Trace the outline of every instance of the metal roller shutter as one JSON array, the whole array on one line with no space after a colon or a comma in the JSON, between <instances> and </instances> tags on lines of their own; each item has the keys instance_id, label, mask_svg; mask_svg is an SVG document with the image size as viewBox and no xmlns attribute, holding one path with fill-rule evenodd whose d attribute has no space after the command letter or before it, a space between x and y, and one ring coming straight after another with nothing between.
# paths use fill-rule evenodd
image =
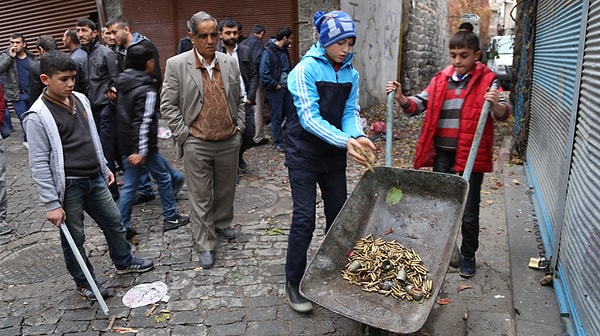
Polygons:
<instances>
[{"instance_id":1,"label":"metal roller shutter","mask_svg":"<svg viewBox=\"0 0 600 336\"><path fill-rule=\"evenodd\" d=\"M599 192L600 188L600 115L597 110L600 105L600 56L598 52L600 45L600 3L590 1L587 22L585 41L585 50L583 58L580 94L571 170L566 202L564 226L560 244L561 277L568 283L572 300L579 315L575 314L575 327L584 329L587 335L600 335L600 289L595 281L588 281L597 278L600 273L600 196ZM588 12L584 6L584 13Z\"/></svg>"},{"instance_id":2,"label":"metal roller shutter","mask_svg":"<svg viewBox=\"0 0 600 336\"><path fill-rule=\"evenodd\" d=\"M574 0L539 1L536 22L536 32L533 67L533 76L531 88L530 124L527 154L527 162L531 180L535 188L538 216L541 222L542 234L546 248L551 250L556 245L555 234L559 232L563 221L566 192L572 146L572 125L574 121L574 90L576 83L579 41L581 32L582 8L581 1Z\"/></svg>"},{"instance_id":3,"label":"metal roller shutter","mask_svg":"<svg viewBox=\"0 0 600 336\"><path fill-rule=\"evenodd\" d=\"M178 40L187 34L186 23L193 14L199 11L205 11L212 15L218 20L227 17L234 18L243 24L242 34L247 37L251 32L254 23L262 23L266 28L265 43L268 36L274 35L280 26L288 26L292 28L297 36L297 0L266 0L249 6L247 1L237 0L232 0L226 3L219 1L205 1L183 0L172 1L164 0L152 0L143 2L130 0L123 0L123 14L130 22L134 31L138 31L153 41L159 50L161 63L163 69L167 59L176 53ZM298 61L298 52L297 43L294 43L291 50L293 60Z\"/></svg>"},{"instance_id":4,"label":"metal roller shutter","mask_svg":"<svg viewBox=\"0 0 600 336\"><path fill-rule=\"evenodd\" d=\"M33 0L2 0L0 14L0 51L4 51L9 45L9 36L14 33L23 33L28 44L28 49L37 54L35 50L35 44L39 35L52 35L57 41L58 47L65 50L61 40L65 30L74 26L77 19L84 17L97 17L97 9L95 0L50 0L41 2Z\"/></svg>"}]
</instances>

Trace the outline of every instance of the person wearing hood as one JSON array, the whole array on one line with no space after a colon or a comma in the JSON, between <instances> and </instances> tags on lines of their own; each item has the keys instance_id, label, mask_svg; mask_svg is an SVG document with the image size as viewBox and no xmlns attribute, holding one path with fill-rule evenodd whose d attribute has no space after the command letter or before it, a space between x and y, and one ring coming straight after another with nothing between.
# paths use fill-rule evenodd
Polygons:
<instances>
[{"instance_id":1,"label":"person wearing hood","mask_svg":"<svg viewBox=\"0 0 600 336\"><path fill-rule=\"evenodd\" d=\"M140 175L148 172L141 167L147 168L157 182L163 213L163 231L172 230L189 223L189 217L176 213L176 202L172 186L171 175L164 159L159 152L157 143L158 117L156 111L158 107L158 94L156 90L156 80L152 75L155 66L154 62L154 52L140 44L129 47L125 62L126 68L119 77L116 85L119 93L117 100L117 141L122 158L124 172L123 177L124 183L121 189L119 208L123 222L123 226L127 229L131 224L131 213L136 192L139 185Z\"/></svg>"},{"instance_id":2,"label":"person wearing hood","mask_svg":"<svg viewBox=\"0 0 600 336\"><path fill-rule=\"evenodd\" d=\"M376 150L374 144L365 136L360 123L358 100L359 73L350 65L353 57L351 50L356 38L355 26L351 16L341 11L317 11L314 16L314 23L320 38L289 74L287 81L289 90L293 99L293 109L286 115L285 150L285 163L287 167L293 202L293 216L289 235L285 269L286 279L285 290L289 305L297 312L311 312L312 304L299 293L299 284L307 264L307 252L315 227L315 211L317 184L321 191L326 219L325 231L328 231L347 197L346 175L347 155L359 164L367 165L367 160L359 152Z\"/></svg>"}]
</instances>

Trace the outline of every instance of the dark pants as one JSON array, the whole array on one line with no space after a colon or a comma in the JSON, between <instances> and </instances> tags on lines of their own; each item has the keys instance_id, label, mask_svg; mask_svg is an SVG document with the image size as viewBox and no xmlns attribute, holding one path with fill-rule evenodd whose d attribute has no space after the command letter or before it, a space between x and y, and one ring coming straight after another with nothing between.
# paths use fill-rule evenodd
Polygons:
<instances>
[{"instance_id":1,"label":"dark pants","mask_svg":"<svg viewBox=\"0 0 600 336\"><path fill-rule=\"evenodd\" d=\"M120 157L115 140L116 134L116 130L115 115L116 113L114 104L108 104L95 113L94 114L96 120L96 114L99 114L99 124L96 125L98 129L100 139L105 157L107 161L107 165L110 170L115 176L115 182L109 188L113 197L119 195L118 187L116 182L117 172L116 165Z\"/></svg>"},{"instance_id":2,"label":"dark pants","mask_svg":"<svg viewBox=\"0 0 600 336\"><path fill-rule=\"evenodd\" d=\"M245 129L242 135L242 143L240 149L239 156L239 160L240 164L243 160L243 153L249 148L253 146L254 142L255 130L254 115L254 111L251 105L245 103Z\"/></svg>"},{"instance_id":3,"label":"dark pants","mask_svg":"<svg viewBox=\"0 0 600 336\"><path fill-rule=\"evenodd\" d=\"M462 236L461 254L465 257L473 257L479 246L478 238L479 234L479 214L481 186L482 184L484 173L479 173L473 172L469 180L469 188L466 205L463 215L461 228ZM453 169L456 153L451 151L446 151L438 150L434 162L433 171L437 172L452 173L456 173Z\"/></svg>"},{"instance_id":4,"label":"dark pants","mask_svg":"<svg viewBox=\"0 0 600 336\"><path fill-rule=\"evenodd\" d=\"M324 204L324 209L326 220L326 232L327 232L346 200L347 192L345 168L324 173L305 169L289 168L288 173L291 188L293 205L293 216L288 241L285 271L287 281L298 285L304 273L307 261L307 253L315 228L316 201L317 183L320 188Z\"/></svg>"},{"instance_id":5,"label":"dark pants","mask_svg":"<svg viewBox=\"0 0 600 336\"><path fill-rule=\"evenodd\" d=\"M266 91L266 96L269 103L273 141L275 146L283 145L283 137L282 124L287 112L293 102L291 94L287 88L282 88L278 90L272 90Z\"/></svg>"}]
</instances>

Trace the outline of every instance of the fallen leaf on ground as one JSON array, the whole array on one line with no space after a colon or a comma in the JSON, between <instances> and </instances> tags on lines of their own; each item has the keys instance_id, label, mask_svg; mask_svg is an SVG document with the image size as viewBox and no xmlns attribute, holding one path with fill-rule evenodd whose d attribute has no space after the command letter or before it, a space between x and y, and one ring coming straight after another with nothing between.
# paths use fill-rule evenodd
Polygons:
<instances>
[{"instance_id":1,"label":"fallen leaf on ground","mask_svg":"<svg viewBox=\"0 0 600 336\"><path fill-rule=\"evenodd\" d=\"M389 234L393 233L394 230L392 230L394 229L390 227L385 231L385 235L389 235Z\"/></svg>"},{"instance_id":2,"label":"fallen leaf on ground","mask_svg":"<svg viewBox=\"0 0 600 336\"><path fill-rule=\"evenodd\" d=\"M520 185L520 183L518 179L513 179L511 182L516 185Z\"/></svg>"},{"instance_id":3,"label":"fallen leaf on ground","mask_svg":"<svg viewBox=\"0 0 600 336\"><path fill-rule=\"evenodd\" d=\"M277 228L272 228L267 231L267 233L270 237L271 236L282 234L285 234L285 231L281 229Z\"/></svg>"},{"instance_id":4,"label":"fallen leaf on ground","mask_svg":"<svg viewBox=\"0 0 600 336\"><path fill-rule=\"evenodd\" d=\"M464 290L469 289L470 289L473 287L469 285L460 285L457 289L457 293L459 293Z\"/></svg>"},{"instance_id":5,"label":"fallen leaf on ground","mask_svg":"<svg viewBox=\"0 0 600 336\"><path fill-rule=\"evenodd\" d=\"M162 314L155 316L155 320L157 324L158 323L164 322L168 320L170 320L171 317L170 314L166 313L162 313Z\"/></svg>"},{"instance_id":6,"label":"fallen leaf on ground","mask_svg":"<svg viewBox=\"0 0 600 336\"><path fill-rule=\"evenodd\" d=\"M489 205L493 204L494 202L494 200L488 200L485 202Z\"/></svg>"},{"instance_id":7,"label":"fallen leaf on ground","mask_svg":"<svg viewBox=\"0 0 600 336\"><path fill-rule=\"evenodd\" d=\"M451 300L446 298L442 298L442 299L437 300L437 304L442 305L446 305L452 303L452 301Z\"/></svg>"}]
</instances>

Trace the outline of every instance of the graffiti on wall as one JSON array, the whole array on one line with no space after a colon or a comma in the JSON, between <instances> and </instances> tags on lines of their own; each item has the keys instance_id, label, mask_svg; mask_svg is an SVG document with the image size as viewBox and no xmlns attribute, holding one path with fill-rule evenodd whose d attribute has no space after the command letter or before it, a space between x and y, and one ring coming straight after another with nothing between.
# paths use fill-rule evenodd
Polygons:
<instances>
[{"instance_id":1,"label":"graffiti on wall","mask_svg":"<svg viewBox=\"0 0 600 336\"><path fill-rule=\"evenodd\" d=\"M402 13L402 2L379 0L381 1L341 1L341 8L353 17L356 25L357 33L356 43L353 49L354 57L353 65L360 74L360 104L362 108L385 102L385 82L397 79Z\"/></svg>"}]
</instances>

